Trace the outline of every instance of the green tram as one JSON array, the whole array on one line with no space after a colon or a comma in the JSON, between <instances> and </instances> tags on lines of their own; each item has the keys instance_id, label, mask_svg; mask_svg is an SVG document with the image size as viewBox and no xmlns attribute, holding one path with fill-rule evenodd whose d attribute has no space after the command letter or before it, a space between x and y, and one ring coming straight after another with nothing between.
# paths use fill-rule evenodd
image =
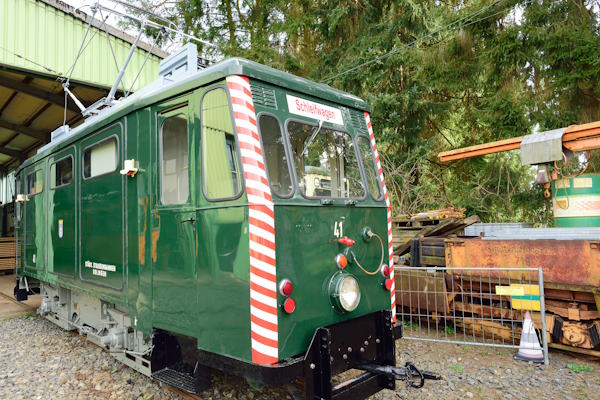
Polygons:
<instances>
[{"instance_id":1,"label":"green tram","mask_svg":"<svg viewBox=\"0 0 600 400\"><path fill-rule=\"evenodd\" d=\"M369 120L369 106L354 96L242 59L230 59L206 68L164 69L153 84L99 112L74 129L63 128L53 133L53 140L17 169L17 282L14 295L21 301L35 289L43 296L39 313L66 330L78 330L128 366L159 380L196 394L208 387L210 367L270 384L281 384L303 379L307 399L364 398L384 388L393 388L401 373L422 385L423 375L415 367L395 368L394 292L389 205ZM363 369L362 374L334 387L330 377L348 369ZM328 181L327 191L314 191L315 170L320 170L318 178Z\"/></svg>"}]
</instances>

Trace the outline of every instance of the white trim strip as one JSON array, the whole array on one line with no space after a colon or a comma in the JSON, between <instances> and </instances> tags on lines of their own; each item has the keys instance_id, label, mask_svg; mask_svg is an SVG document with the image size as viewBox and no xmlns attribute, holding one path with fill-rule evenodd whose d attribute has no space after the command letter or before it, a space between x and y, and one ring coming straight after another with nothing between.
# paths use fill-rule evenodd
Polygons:
<instances>
[{"instance_id":1,"label":"white trim strip","mask_svg":"<svg viewBox=\"0 0 600 400\"><path fill-rule=\"evenodd\" d=\"M265 345L259 342L254 339L252 339L252 349L262 354L266 355L270 357L278 358L278 349L276 348Z\"/></svg>"},{"instance_id":2,"label":"white trim strip","mask_svg":"<svg viewBox=\"0 0 600 400\"><path fill-rule=\"evenodd\" d=\"M251 309L251 314L260 319L273 324L277 324L277 314L271 314L266 312L251 305L250 307Z\"/></svg>"},{"instance_id":3,"label":"white trim strip","mask_svg":"<svg viewBox=\"0 0 600 400\"><path fill-rule=\"evenodd\" d=\"M276 275L276 270L275 266L269 264L261 260L257 259L254 257L250 256L250 265L255 268L272 275Z\"/></svg>"},{"instance_id":4,"label":"white trim strip","mask_svg":"<svg viewBox=\"0 0 600 400\"><path fill-rule=\"evenodd\" d=\"M263 294L251 289L250 291L250 295L251 299L252 299L259 302L271 307L277 308L277 300L274 298L269 297Z\"/></svg>"},{"instance_id":5,"label":"white trim strip","mask_svg":"<svg viewBox=\"0 0 600 400\"><path fill-rule=\"evenodd\" d=\"M261 277L251 272L250 273L250 282L254 283L266 289L271 291L276 292L277 288L276 282Z\"/></svg>"},{"instance_id":6,"label":"white trim strip","mask_svg":"<svg viewBox=\"0 0 600 400\"><path fill-rule=\"evenodd\" d=\"M252 331L268 339L269 339L277 341L278 339L278 332L263 327L253 322L251 322L251 331Z\"/></svg>"},{"instance_id":7,"label":"white trim strip","mask_svg":"<svg viewBox=\"0 0 600 400\"><path fill-rule=\"evenodd\" d=\"M250 249L262 254L273 259L275 259L275 251L268 248L258 243L251 240L250 241Z\"/></svg>"},{"instance_id":8,"label":"white trim strip","mask_svg":"<svg viewBox=\"0 0 600 400\"><path fill-rule=\"evenodd\" d=\"M257 226L250 224L249 227L249 233L259 236L272 243L275 244L275 237L274 233L269 232Z\"/></svg>"}]
</instances>

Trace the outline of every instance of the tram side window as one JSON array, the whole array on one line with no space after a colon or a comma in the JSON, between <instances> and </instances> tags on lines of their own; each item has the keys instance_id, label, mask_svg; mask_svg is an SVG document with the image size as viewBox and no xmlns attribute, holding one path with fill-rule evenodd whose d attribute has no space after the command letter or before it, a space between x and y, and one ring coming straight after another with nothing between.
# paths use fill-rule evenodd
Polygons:
<instances>
[{"instance_id":1,"label":"tram side window","mask_svg":"<svg viewBox=\"0 0 600 400\"><path fill-rule=\"evenodd\" d=\"M73 175L73 171L72 164L73 160L71 156L58 161L51 166L50 174L52 178L52 182L51 187L52 189L68 185L72 182Z\"/></svg>"},{"instance_id":2,"label":"tram side window","mask_svg":"<svg viewBox=\"0 0 600 400\"><path fill-rule=\"evenodd\" d=\"M188 137L187 118L185 114L179 114L165 119L161 128L161 190L162 204L166 205L175 204L182 204L188 202L189 192L189 172L188 149Z\"/></svg>"},{"instance_id":3,"label":"tram side window","mask_svg":"<svg viewBox=\"0 0 600 400\"><path fill-rule=\"evenodd\" d=\"M370 141L366 136L358 136L357 140L362 163L365 173L369 190L374 200L380 200L382 193L381 184L377 170L373 153Z\"/></svg>"},{"instance_id":4,"label":"tram side window","mask_svg":"<svg viewBox=\"0 0 600 400\"><path fill-rule=\"evenodd\" d=\"M241 175L229 103L226 91L222 87L209 92L204 96L202 104L202 163L204 192L208 200L218 200L236 197L241 191Z\"/></svg>"},{"instance_id":5,"label":"tram side window","mask_svg":"<svg viewBox=\"0 0 600 400\"><path fill-rule=\"evenodd\" d=\"M43 170L38 170L26 176L26 195L31 196L41 193L43 190Z\"/></svg>"},{"instance_id":6,"label":"tram side window","mask_svg":"<svg viewBox=\"0 0 600 400\"><path fill-rule=\"evenodd\" d=\"M260 132L262 139L271 189L276 194L281 197L286 197L290 195L292 190L292 183L283 140L284 140L280 125L277 119L269 115L261 115L259 121Z\"/></svg>"},{"instance_id":7,"label":"tram side window","mask_svg":"<svg viewBox=\"0 0 600 400\"><path fill-rule=\"evenodd\" d=\"M112 137L87 148L84 152L83 160L84 178L91 178L109 173L114 171L117 169L118 155L117 142L116 138Z\"/></svg>"}]
</instances>

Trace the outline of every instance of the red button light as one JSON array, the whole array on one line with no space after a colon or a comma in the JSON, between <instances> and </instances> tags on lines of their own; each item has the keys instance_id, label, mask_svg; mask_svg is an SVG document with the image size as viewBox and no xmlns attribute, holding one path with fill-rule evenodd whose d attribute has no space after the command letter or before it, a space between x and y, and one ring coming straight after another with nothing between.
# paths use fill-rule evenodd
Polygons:
<instances>
[{"instance_id":1,"label":"red button light","mask_svg":"<svg viewBox=\"0 0 600 400\"><path fill-rule=\"evenodd\" d=\"M293 285L291 281L287 279L284 279L280 281L279 288L280 292L282 295L287 297L291 295L293 291Z\"/></svg>"},{"instance_id":2,"label":"red button light","mask_svg":"<svg viewBox=\"0 0 600 400\"><path fill-rule=\"evenodd\" d=\"M391 279L387 279L386 278L385 285L386 290L391 291L393 283L393 280Z\"/></svg>"},{"instance_id":3,"label":"red button light","mask_svg":"<svg viewBox=\"0 0 600 400\"><path fill-rule=\"evenodd\" d=\"M349 247L354 245L355 243L355 241L351 239L346 236L344 236L338 240L338 243Z\"/></svg>"},{"instance_id":4,"label":"red button light","mask_svg":"<svg viewBox=\"0 0 600 400\"><path fill-rule=\"evenodd\" d=\"M289 314L293 313L295 309L295 301L291 298L287 298L289 299L286 299L283 305L284 311Z\"/></svg>"}]
</instances>

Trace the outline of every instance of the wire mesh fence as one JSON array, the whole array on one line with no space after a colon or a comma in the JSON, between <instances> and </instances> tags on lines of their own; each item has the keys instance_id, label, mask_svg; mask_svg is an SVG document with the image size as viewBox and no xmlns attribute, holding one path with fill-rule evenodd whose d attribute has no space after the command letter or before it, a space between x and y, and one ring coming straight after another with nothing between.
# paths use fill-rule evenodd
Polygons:
<instances>
[{"instance_id":1,"label":"wire mesh fence","mask_svg":"<svg viewBox=\"0 0 600 400\"><path fill-rule=\"evenodd\" d=\"M519 350L519 354L541 354L542 359L537 360L548 364L548 342L544 301L543 272L541 268L451 268L439 267L429 268L395 267L397 314L398 322L404 325L404 338L416 340L446 342L450 343L514 348Z\"/></svg>"}]
</instances>

